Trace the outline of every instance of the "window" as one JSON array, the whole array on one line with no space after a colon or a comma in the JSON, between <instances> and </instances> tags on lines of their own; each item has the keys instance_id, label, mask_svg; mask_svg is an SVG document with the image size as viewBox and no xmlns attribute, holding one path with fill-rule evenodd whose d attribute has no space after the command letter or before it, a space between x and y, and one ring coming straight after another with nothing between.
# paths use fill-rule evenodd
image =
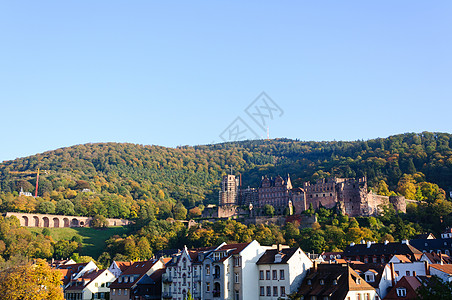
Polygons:
<instances>
[{"instance_id":1,"label":"window","mask_svg":"<svg viewBox=\"0 0 452 300\"><path fill-rule=\"evenodd\" d=\"M397 295L397 296L402 297L406 297L406 289L404 288L398 288L396 289Z\"/></svg>"},{"instance_id":2,"label":"window","mask_svg":"<svg viewBox=\"0 0 452 300\"><path fill-rule=\"evenodd\" d=\"M240 298L240 294L238 290L235 290L234 295L234 300L239 300Z\"/></svg>"},{"instance_id":3,"label":"window","mask_svg":"<svg viewBox=\"0 0 452 300\"><path fill-rule=\"evenodd\" d=\"M127 289L124 290L124 295L127 295Z\"/></svg>"},{"instance_id":4,"label":"window","mask_svg":"<svg viewBox=\"0 0 452 300\"><path fill-rule=\"evenodd\" d=\"M395 271L396 276L399 277L399 271Z\"/></svg>"},{"instance_id":5,"label":"window","mask_svg":"<svg viewBox=\"0 0 452 300\"><path fill-rule=\"evenodd\" d=\"M264 280L264 272L265 271L261 270L259 272L259 278L260 280Z\"/></svg>"},{"instance_id":6,"label":"window","mask_svg":"<svg viewBox=\"0 0 452 300\"><path fill-rule=\"evenodd\" d=\"M241 257L234 257L234 266L237 267L241 266Z\"/></svg>"},{"instance_id":7,"label":"window","mask_svg":"<svg viewBox=\"0 0 452 300\"><path fill-rule=\"evenodd\" d=\"M121 289L118 289L118 293L116 294L121 295Z\"/></svg>"},{"instance_id":8,"label":"window","mask_svg":"<svg viewBox=\"0 0 452 300\"><path fill-rule=\"evenodd\" d=\"M277 280L277 270L273 270L272 273L272 278L273 280Z\"/></svg>"},{"instance_id":9,"label":"window","mask_svg":"<svg viewBox=\"0 0 452 300\"><path fill-rule=\"evenodd\" d=\"M374 275L372 274L366 274L365 276L365 280L368 282L374 282L375 280Z\"/></svg>"},{"instance_id":10,"label":"window","mask_svg":"<svg viewBox=\"0 0 452 300\"><path fill-rule=\"evenodd\" d=\"M186 267L186 259L184 256L183 261L183 268L185 271Z\"/></svg>"},{"instance_id":11,"label":"window","mask_svg":"<svg viewBox=\"0 0 452 300\"><path fill-rule=\"evenodd\" d=\"M234 273L234 281L235 283L239 283L239 273Z\"/></svg>"},{"instance_id":12,"label":"window","mask_svg":"<svg viewBox=\"0 0 452 300\"><path fill-rule=\"evenodd\" d=\"M267 291L266 295L268 296L271 296L271 287L269 286L266 287L266 293Z\"/></svg>"},{"instance_id":13,"label":"window","mask_svg":"<svg viewBox=\"0 0 452 300\"><path fill-rule=\"evenodd\" d=\"M208 263L206 266L206 275L210 275L210 266Z\"/></svg>"},{"instance_id":14,"label":"window","mask_svg":"<svg viewBox=\"0 0 452 300\"><path fill-rule=\"evenodd\" d=\"M285 292L285 288L286 287L282 286L280 288L280 293L281 295L279 296L284 297L286 296Z\"/></svg>"},{"instance_id":15,"label":"window","mask_svg":"<svg viewBox=\"0 0 452 300\"><path fill-rule=\"evenodd\" d=\"M115 295L115 289L112 289L112 295Z\"/></svg>"},{"instance_id":16,"label":"window","mask_svg":"<svg viewBox=\"0 0 452 300\"><path fill-rule=\"evenodd\" d=\"M260 296L265 296L265 290L264 286L260 286Z\"/></svg>"},{"instance_id":17,"label":"window","mask_svg":"<svg viewBox=\"0 0 452 300\"><path fill-rule=\"evenodd\" d=\"M406 276L410 276L410 271L406 271Z\"/></svg>"},{"instance_id":18,"label":"window","mask_svg":"<svg viewBox=\"0 0 452 300\"><path fill-rule=\"evenodd\" d=\"M278 294L278 288L279 287L275 286L273 288L273 296L276 296L277 298Z\"/></svg>"},{"instance_id":19,"label":"window","mask_svg":"<svg viewBox=\"0 0 452 300\"><path fill-rule=\"evenodd\" d=\"M285 275L284 270L280 270L280 280L284 280L285 279Z\"/></svg>"},{"instance_id":20,"label":"window","mask_svg":"<svg viewBox=\"0 0 452 300\"><path fill-rule=\"evenodd\" d=\"M268 270L266 270L266 280L270 280L270 271Z\"/></svg>"},{"instance_id":21,"label":"window","mask_svg":"<svg viewBox=\"0 0 452 300\"><path fill-rule=\"evenodd\" d=\"M357 300L361 300L361 295L359 292L357 295L357 299L356 297Z\"/></svg>"},{"instance_id":22,"label":"window","mask_svg":"<svg viewBox=\"0 0 452 300\"><path fill-rule=\"evenodd\" d=\"M206 291L209 292L210 292L210 284L208 281L206 284Z\"/></svg>"}]
</instances>

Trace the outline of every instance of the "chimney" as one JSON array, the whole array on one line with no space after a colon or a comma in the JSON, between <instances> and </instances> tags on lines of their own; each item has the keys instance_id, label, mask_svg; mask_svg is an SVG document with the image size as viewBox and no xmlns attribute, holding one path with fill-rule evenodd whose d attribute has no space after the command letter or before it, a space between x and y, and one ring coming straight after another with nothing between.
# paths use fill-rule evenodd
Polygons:
<instances>
[{"instance_id":1,"label":"chimney","mask_svg":"<svg viewBox=\"0 0 452 300\"><path fill-rule=\"evenodd\" d=\"M386 240L384 241L384 245L386 245L390 242L387 240Z\"/></svg>"},{"instance_id":2,"label":"chimney","mask_svg":"<svg viewBox=\"0 0 452 300\"><path fill-rule=\"evenodd\" d=\"M313 267L312 268L314 272L317 271L318 263L315 259L313 262Z\"/></svg>"},{"instance_id":3,"label":"chimney","mask_svg":"<svg viewBox=\"0 0 452 300\"><path fill-rule=\"evenodd\" d=\"M429 264L427 260L424 261L425 273L426 275L430 275L429 268Z\"/></svg>"},{"instance_id":4,"label":"chimney","mask_svg":"<svg viewBox=\"0 0 452 300\"><path fill-rule=\"evenodd\" d=\"M367 243L367 248L370 248L372 244L371 240L370 242L369 240Z\"/></svg>"},{"instance_id":5,"label":"chimney","mask_svg":"<svg viewBox=\"0 0 452 300\"><path fill-rule=\"evenodd\" d=\"M404 244L409 245L409 241L405 239L404 241L403 239L401 243Z\"/></svg>"},{"instance_id":6,"label":"chimney","mask_svg":"<svg viewBox=\"0 0 452 300\"><path fill-rule=\"evenodd\" d=\"M391 279L392 285L394 288L395 284L395 274L394 267L394 263L391 262L390 265Z\"/></svg>"},{"instance_id":7,"label":"chimney","mask_svg":"<svg viewBox=\"0 0 452 300\"><path fill-rule=\"evenodd\" d=\"M356 244L353 242L351 242L350 245L352 247Z\"/></svg>"},{"instance_id":8,"label":"chimney","mask_svg":"<svg viewBox=\"0 0 452 300\"><path fill-rule=\"evenodd\" d=\"M366 243L364 239L363 238L360 242L361 244L365 244Z\"/></svg>"}]
</instances>

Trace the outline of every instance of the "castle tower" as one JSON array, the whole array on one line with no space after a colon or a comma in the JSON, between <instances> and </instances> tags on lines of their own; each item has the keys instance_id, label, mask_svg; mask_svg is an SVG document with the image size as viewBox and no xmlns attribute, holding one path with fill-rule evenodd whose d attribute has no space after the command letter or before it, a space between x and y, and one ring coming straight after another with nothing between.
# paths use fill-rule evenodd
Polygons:
<instances>
[{"instance_id":1,"label":"castle tower","mask_svg":"<svg viewBox=\"0 0 452 300\"><path fill-rule=\"evenodd\" d=\"M220 206L227 205L236 205L238 204L237 200L238 198L239 186L239 179L235 177L237 176L231 175L224 175L221 184L221 189L219 195L219 204Z\"/></svg>"}]
</instances>

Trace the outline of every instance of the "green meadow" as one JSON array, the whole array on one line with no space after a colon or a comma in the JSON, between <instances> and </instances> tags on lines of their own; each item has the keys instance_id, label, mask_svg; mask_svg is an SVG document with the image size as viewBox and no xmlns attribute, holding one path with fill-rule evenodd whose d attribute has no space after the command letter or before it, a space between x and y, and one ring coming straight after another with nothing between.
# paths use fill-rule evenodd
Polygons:
<instances>
[{"instance_id":1,"label":"green meadow","mask_svg":"<svg viewBox=\"0 0 452 300\"><path fill-rule=\"evenodd\" d=\"M86 227L72 228L48 228L54 241L64 240L70 240L74 236L79 235L82 239L82 247L80 255L83 256L90 256L95 259L97 259L101 253L105 251L106 245L105 241L109 239L111 236L116 235L122 236L124 234L128 234L130 229L126 227L118 226L116 227L110 227L103 229L98 229ZM32 232L42 233L43 228L30 227L26 228Z\"/></svg>"}]
</instances>

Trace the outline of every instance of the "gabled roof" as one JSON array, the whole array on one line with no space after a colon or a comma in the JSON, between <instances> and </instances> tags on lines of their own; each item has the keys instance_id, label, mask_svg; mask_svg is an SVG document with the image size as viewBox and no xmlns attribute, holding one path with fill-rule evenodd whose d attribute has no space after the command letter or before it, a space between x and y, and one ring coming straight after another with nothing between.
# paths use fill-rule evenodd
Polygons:
<instances>
[{"instance_id":1,"label":"gabled roof","mask_svg":"<svg viewBox=\"0 0 452 300\"><path fill-rule=\"evenodd\" d=\"M443 272L447 274L452 275L452 265L450 264L443 264L445 265L437 264L430 264L430 268L434 268Z\"/></svg>"},{"instance_id":2,"label":"gabled roof","mask_svg":"<svg viewBox=\"0 0 452 300\"><path fill-rule=\"evenodd\" d=\"M406 292L406 296L402 299L417 299L417 295L416 290L423 284L428 284L430 277L428 276L403 276L388 293L384 299L390 300L395 299L399 300L401 297L397 295L397 289L405 288Z\"/></svg>"},{"instance_id":3,"label":"gabled roof","mask_svg":"<svg viewBox=\"0 0 452 300\"><path fill-rule=\"evenodd\" d=\"M367 283L375 288L378 288L385 268L385 264L377 263L350 263L349 266L354 270L358 272L363 275L362 277L364 281L365 279L364 273L369 272L371 272L375 274L375 278L374 282L369 282Z\"/></svg>"},{"instance_id":4,"label":"gabled roof","mask_svg":"<svg viewBox=\"0 0 452 300\"><path fill-rule=\"evenodd\" d=\"M296 253L299 248L284 248L286 249L282 249L279 251L276 249L272 249L266 250L264 254L261 256L257 262L258 266L260 264L287 264L288 260ZM275 257L278 253L282 254L281 261L282 262L275 262Z\"/></svg>"},{"instance_id":5,"label":"gabled roof","mask_svg":"<svg viewBox=\"0 0 452 300\"><path fill-rule=\"evenodd\" d=\"M352 246L351 245L347 246L344 252L344 256L348 257L353 256L361 256L366 255L370 256L375 255L393 255L404 254L406 255L421 254L423 253L410 244L394 242L395 243L373 243L368 246L367 244L356 244Z\"/></svg>"},{"instance_id":6,"label":"gabled roof","mask_svg":"<svg viewBox=\"0 0 452 300\"><path fill-rule=\"evenodd\" d=\"M63 282L64 285L68 284L74 275L78 274L82 269L86 267L89 263L78 263L76 264L60 265L58 268L62 273L64 277Z\"/></svg>"},{"instance_id":7,"label":"gabled roof","mask_svg":"<svg viewBox=\"0 0 452 300\"><path fill-rule=\"evenodd\" d=\"M411 263L412 261L405 255L394 255L390 262L394 262L398 261L396 262L407 263Z\"/></svg>"},{"instance_id":8,"label":"gabled roof","mask_svg":"<svg viewBox=\"0 0 452 300\"><path fill-rule=\"evenodd\" d=\"M376 290L366 282L352 269L346 264L319 264L317 267L311 268L309 273L303 281L299 289L298 294L303 295L306 299L310 299L310 296L317 296L319 300L325 297L331 297L328 299L344 299L346 295L349 291L363 291Z\"/></svg>"},{"instance_id":9,"label":"gabled roof","mask_svg":"<svg viewBox=\"0 0 452 300\"><path fill-rule=\"evenodd\" d=\"M149 260L145 261L135 262L120 275L110 286L110 288L116 288L129 289L135 285L159 260ZM124 279L126 276L129 280L125 283ZM130 281L130 278L133 278L133 282Z\"/></svg>"},{"instance_id":10,"label":"gabled roof","mask_svg":"<svg viewBox=\"0 0 452 300\"><path fill-rule=\"evenodd\" d=\"M115 261L115 263L119 269L120 269L122 273L123 272L129 267L133 264L133 262Z\"/></svg>"},{"instance_id":11,"label":"gabled roof","mask_svg":"<svg viewBox=\"0 0 452 300\"><path fill-rule=\"evenodd\" d=\"M223 262L224 261L228 258L234 255L238 254L244 250L248 245L252 243L252 242L248 243L243 243L227 244L223 245L211 253L218 252L220 252L227 251L227 255L220 259L219 262Z\"/></svg>"},{"instance_id":12,"label":"gabled roof","mask_svg":"<svg viewBox=\"0 0 452 300\"><path fill-rule=\"evenodd\" d=\"M421 251L429 252L431 251L435 251L441 250L442 253L445 253L445 249L451 251L452 247L452 238L440 238L438 239L416 239L410 240L410 244L414 247Z\"/></svg>"},{"instance_id":13,"label":"gabled roof","mask_svg":"<svg viewBox=\"0 0 452 300\"><path fill-rule=\"evenodd\" d=\"M95 271L85 273L80 277L74 280L70 280L70 285L64 290L82 290L91 282L106 271L107 270L93 270Z\"/></svg>"}]
</instances>

